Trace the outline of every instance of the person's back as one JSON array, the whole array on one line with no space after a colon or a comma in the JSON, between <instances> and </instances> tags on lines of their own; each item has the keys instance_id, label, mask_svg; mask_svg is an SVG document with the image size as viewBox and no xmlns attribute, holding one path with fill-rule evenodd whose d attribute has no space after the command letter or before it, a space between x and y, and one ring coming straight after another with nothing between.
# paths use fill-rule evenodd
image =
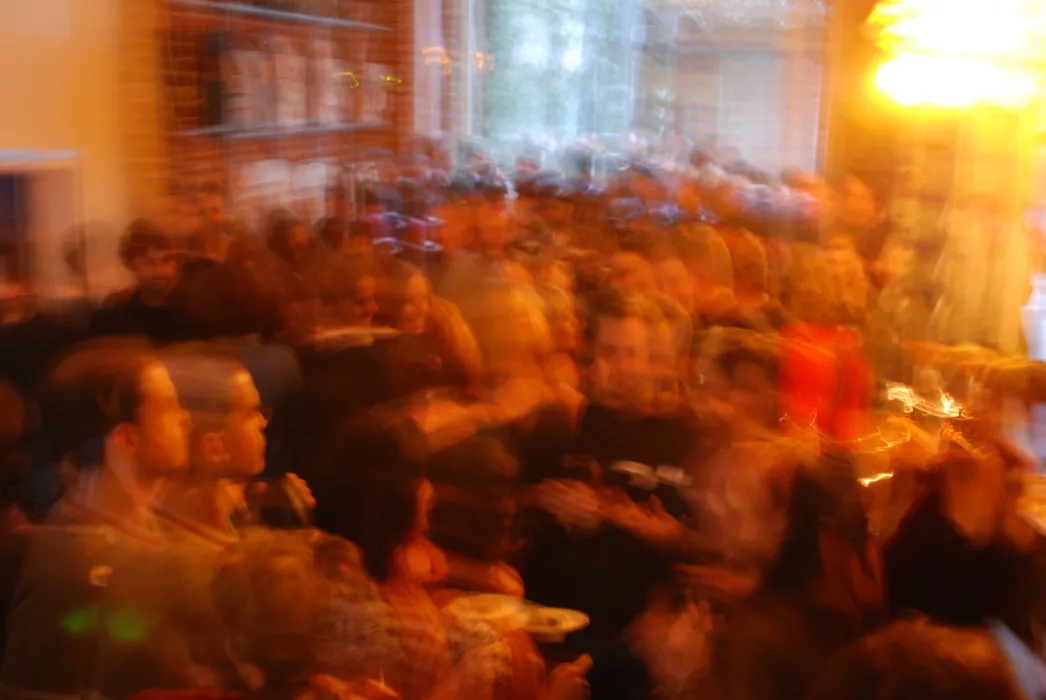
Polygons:
<instances>
[{"instance_id":1,"label":"person's back","mask_svg":"<svg viewBox=\"0 0 1046 700\"><path fill-rule=\"evenodd\" d=\"M162 563L159 550L106 526L70 525L64 515L34 532L7 620L8 639L0 679L5 686L42 692L75 695L89 690L116 696L159 683L170 686L176 676L177 656L165 658L167 643L161 640L162 630L157 597Z\"/></svg>"},{"instance_id":2,"label":"person's back","mask_svg":"<svg viewBox=\"0 0 1046 700\"><path fill-rule=\"evenodd\" d=\"M974 634L917 622L895 623L843 652L826 668L817 684L808 696L808 700L1016 700L1021 697L1003 656L987 634Z\"/></svg>"},{"instance_id":3,"label":"person's back","mask_svg":"<svg viewBox=\"0 0 1046 700\"><path fill-rule=\"evenodd\" d=\"M7 623L8 641L0 682L21 691L69 694L96 691L119 698L159 682L169 685L168 669L181 674L186 666L170 653L181 645L169 645L161 610L169 578L163 574L162 542L153 526L152 497L171 475L183 472L188 464L187 419L168 374L151 353L136 345L104 342L76 351L57 366L43 392L42 413L45 430L65 463L79 471L70 490L51 511L44 526L34 533Z\"/></svg>"}]
</instances>

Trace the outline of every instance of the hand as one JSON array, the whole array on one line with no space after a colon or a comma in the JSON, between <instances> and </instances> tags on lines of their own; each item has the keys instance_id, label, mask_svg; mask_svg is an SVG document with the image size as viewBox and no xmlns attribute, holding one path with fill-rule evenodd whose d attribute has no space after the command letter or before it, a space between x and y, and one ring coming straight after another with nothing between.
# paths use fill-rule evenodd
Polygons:
<instances>
[{"instance_id":1,"label":"hand","mask_svg":"<svg viewBox=\"0 0 1046 700\"><path fill-rule=\"evenodd\" d=\"M396 700L401 696L383 683L375 680L368 680L361 686L357 685L355 693L363 700Z\"/></svg>"},{"instance_id":2,"label":"hand","mask_svg":"<svg viewBox=\"0 0 1046 700\"><path fill-rule=\"evenodd\" d=\"M534 505L554 516L563 526L592 530L598 527L602 519L600 499L593 489L581 481L570 479L554 479L543 482L533 489L532 494Z\"/></svg>"},{"instance_id":3,"label":"hand","mask_svg":"<svg viewBox=\"0 0 1046 700\"><path fill-rule=\"evenodd\" d=\"M723 566L705 566L679 565L676 570L685 578L701 593L717 599L736 600L743 600L749 598L757 589L761 581L758 573L734 570Z\"/></svg>"},{"instance_id":4,"label":"hand","mask_svg":"<svg viewBox=\"0 0 1046 700\"><path fill-rule=\"evenodd\" d=\"M524 594L524 584L521 576L517 570L505 563L499 562L488 567L487 574L487 583L490 590L495 593L522 598Z\"/></svg>"},{"instance_id":5,"label":"hand","mask_svg":"<svg viewBox=\"0 0 1046 700\"><path fill-rule=\"evenodd\" d=\"M309 510L315 509L316 505L316 500L306 481L296 474L288 473L286 477L287 482L292 490L301 498Z\"/></svg>"},{"instance_id":6,"label":"hand","mask_svg":"<svg viewBox=\"0 0 1046 700\"><path fill-rule=\"evenodd\" d=\"M665 510L657 496L652 496L643 507L630 500L610 503L604 512L608 520L639 538L654 544L670 544L680 540L685 532L685 527Z\"/></svg>"},{"instance_id":7,"label":"hand","mask_svg":"<svg viewBox=\"0 0 1046 700\"><path fill-rule=\"evenodd\" d=\"M297 696L296 700L394 700L400 697L397 693L383 684L373 680L368 680L361 684L354 686L342 680L329 675L319 674L310 678L308 689L301 694Z\"/></svg>"},{"instance_id":8,"label":"hand","mask_svg":"<svg viewBox=\"0 0 1046 700\"><path fill-rule=\"evenodd\" d=\"M548 685L549 691L549 700L587 700L590 691L586 676L591 669L593 664L592 657L584 655L572 662L559 665L550 673Z\"/></svg>"},{"instance_id":9,"label":"hand","mask_svg":"<svg viewBox=\"0 0 1046 700\"><path fill-rule=\"evenodd\" d=\"M493 415L496 421L502 424L512 423L529 415L553 398L551 390L542 382L523 380L510 380L499 387L494 393L492 401Z\"/></svg>"}]
</instances>

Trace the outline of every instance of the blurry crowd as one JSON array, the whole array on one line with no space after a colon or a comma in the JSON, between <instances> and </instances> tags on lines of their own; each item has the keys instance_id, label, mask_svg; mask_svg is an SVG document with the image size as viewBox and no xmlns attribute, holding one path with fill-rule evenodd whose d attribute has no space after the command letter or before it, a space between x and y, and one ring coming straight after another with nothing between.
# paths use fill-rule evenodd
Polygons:
<instances>
[{"instance_id":1,"label":"blurry crowd","mask_svg":"<svg viewBox=\"0 0 1046 700\"><path fill-rule=\"evenodd\" d=\"M1030 460L1003 439L994 416L954 408L983 396L933 370L951 350L923 343L935 295L920 273L924 252L893 230L874 191L854 176L834 183L797 171L774 177L697 152L669 172L637 160L598 178L584 157L566 174L523 160L510 176L480 157L455 172L432 150L385 162L369 182L332 183L319 222L280 209L249 223L235 220L219 187L173 193L168 217L130 224L118 250L135 284L88 311L25 315L2 328L0 596L6 613L0 691L2 697L541 699L658 698L880 700L1042 697L1043 537L1020 510ZM584 613L588 623L552 635L498 612L511 601ZM1038 378L1025 366L1006 396L1020 405Z\"/></svg>"}]
</instances>

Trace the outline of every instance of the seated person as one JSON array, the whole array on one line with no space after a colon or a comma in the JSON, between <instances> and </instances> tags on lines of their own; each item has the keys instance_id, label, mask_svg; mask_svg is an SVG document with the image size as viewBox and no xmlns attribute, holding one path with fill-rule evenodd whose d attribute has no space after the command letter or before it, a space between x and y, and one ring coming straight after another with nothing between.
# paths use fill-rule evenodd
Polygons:
<instances>
[{"instance_id":1,"label":"seated person","mask_svg":"<svg viewBox=\"0 0 1046 700\"><path fill-rule=\"evenodd\" d=\"M154 355L133 346L105 343L75 351L58 366L44 392L44 426L56 442L56 448L71 467L68 493L52 508L45 525L34 534L8 618L8 643L0 678L5 684L26 691L72 694L96 692L119 698L157 684L175 688L185 683L186 655L180 637L164 623L166 588L158 583L167 580L162 536L154 517L155 494L169 481L188 470L188 414L182 409L169 375Z\"/></svg>"},{"instance_id":2,"label":"seated person","mask_svg":"<svg viewBox=\"0 0 1046 700\"><path fill-rule=\"evenodd\" d=\"M244 491L247 481L261 474L264 468L266 419L259 395L250 374L231 356L223 356L218 350L188 347L180 351L165 353L164 359L183 404L190 413L193 423L189 473L182 479L172 480L160 497L157 514L165 528L177 539L192 541L208 549L223 549L238 540L236 521L246 505Z\"/></svg>"},{"instance_id":3,"label":"seated person","mask_svg":"<svg viewBox=\"0 0 1046 700\"><path fill-rule=\"evenodd\" d=\"M445 556L428 540L429 518L434 502L434 490L424 475L427 448L420 433L407 418L376 415L340 431L327 464L316 473L315 486L323 496L316 513L317 525L358 545L365 571L396 616L401 654L385 661L385 681L405 698L450 697L544 698L561 697L565 687L582 693L586 661L564 667L546 684L540 657L520 645L520 640L503 637L487 624L454 616L448 608L440 608L426 589L444 579L448 571ZM444 695L450 686L457 695Z\"/></svg>"}]
</instances>

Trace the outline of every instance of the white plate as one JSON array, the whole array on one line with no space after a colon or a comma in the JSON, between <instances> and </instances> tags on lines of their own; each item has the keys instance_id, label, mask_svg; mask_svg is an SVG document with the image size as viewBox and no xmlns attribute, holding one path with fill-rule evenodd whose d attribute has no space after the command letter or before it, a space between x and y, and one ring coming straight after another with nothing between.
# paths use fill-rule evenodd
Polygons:
<instances>
[{"instance_id":1,"label":"white plate","mask_svg":"<svg viewBox=\"0 0 1046 700\"><path fill-rule=\"evenodd\" d=\"M558 608L549 608L534 606L529 611L524 629L539 641L552 642L560 642L570 633L586 628L590 623L589 617L583 613L575 610Z\"/></svg>"},{"instance_id":2,"label":"white plate","mask_svg":"<svg viewBox=\"0 0 1046 700\"><path fill-rule=\"evenodd\" d=\"M524 627L529 615L526 602L519 598L505 595L487 594L462 596L448 605L448 610L455 616L465 620L482 620L501 630L519 629Z\"/></svg>"}]
</instances>

